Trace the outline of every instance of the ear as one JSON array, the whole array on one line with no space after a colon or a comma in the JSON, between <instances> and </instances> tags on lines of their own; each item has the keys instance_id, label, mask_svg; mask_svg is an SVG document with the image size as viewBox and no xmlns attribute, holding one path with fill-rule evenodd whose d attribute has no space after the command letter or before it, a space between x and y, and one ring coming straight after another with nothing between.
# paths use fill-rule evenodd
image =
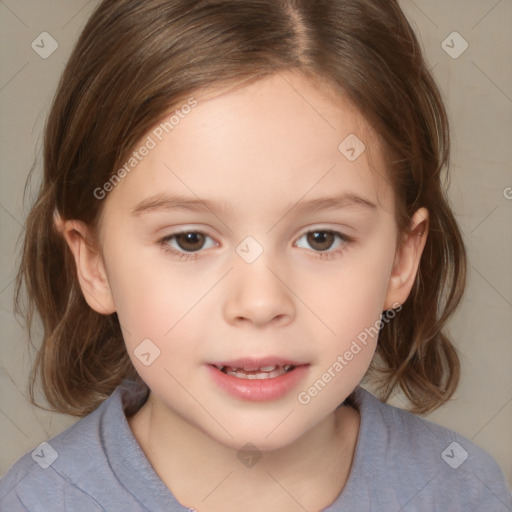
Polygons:
<instances>
[{"instance_id":1,"label":"ear","mask_svg":"<svg viewBox=\"0 0 512 512\"><path fill-rule=\"evenodd\" d=\"M409 295L415 281L422 253L428 236L429 220L428 210L424 208L419 208L412 217L410 229L404 234L400 244L396 252L385 301L384 309L392 309L404 303Z\"/></svg>"},{"instance_id":2,"label":"ear","mask_svg":"<svg viewBox=\"0 0 512 512\"><path fill-rule=\"evenodd\" d=\"M63 221L57 212L54 217L55 225L56 229L61 233L68 245L73 255L75 261L79 283L86 301L90 307L98 313L106 315L111 314L116 311L115 305L108 281L103 260L100 253L99 249L93 241L94 239L89 228L85 223L75 220L71 220Z\"/></svg>"}]
</instances>

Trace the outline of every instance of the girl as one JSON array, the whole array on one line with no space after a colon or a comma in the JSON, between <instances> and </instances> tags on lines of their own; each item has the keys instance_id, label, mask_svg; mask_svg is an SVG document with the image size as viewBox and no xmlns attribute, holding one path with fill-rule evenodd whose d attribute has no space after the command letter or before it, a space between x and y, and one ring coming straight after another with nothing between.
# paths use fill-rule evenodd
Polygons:
<instances>
[{"instance_id":1,"label":"girl","mask_svg":"<svg viewBox=\"0 0 512 512\"><path fill-rule=\"evenodd\" d=\"M439 93L426 67L417 40L395 0L103 0L80 36L61 80L46 127L43 184L28 219L16 298L22 312L21 290L26 287L28 324L38 310L45 334L30 381L31 397L37 376L52 409L84 418L17 461L0 482L1 511L296 511L506 511L512 507L504 476L494 460L464 437L415 416L437 408L454 394L459 378L459 359L442 328L463 296L466 259L462 238L441 186L440 172L449 160L448 121ZM411 413L384 403L400 387L411 402ZM359 385L363 379L374 379L381 401Z\"/></svg>"}]
</instances>

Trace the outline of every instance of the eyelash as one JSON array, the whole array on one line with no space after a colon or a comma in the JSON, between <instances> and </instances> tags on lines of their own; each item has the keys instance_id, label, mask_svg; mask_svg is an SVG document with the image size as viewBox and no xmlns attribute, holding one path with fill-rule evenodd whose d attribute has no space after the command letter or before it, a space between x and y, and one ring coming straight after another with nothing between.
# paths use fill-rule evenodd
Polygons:
<instances>
[{"instance_id":1,"label":"eyelash","mask_svg":"<svg viewBox=\"0 0 512 512\"><path fill-rule=\"evenodd\" d=\"M181 231L170 234L159 240L157 243L165 252L170 254L179 258L179 262L184 259L188 261L197 259L201 249L190 253L178 251L175 249L169 246L169 242L177 236L183 234L198 234L210 238L207 234L201 231L196 231L191 230L187 231ZM346 249L347 244L353 241L353 239L337 231L326 229L315 229L304 232L299 238L299 240L306 235L313 233L322 233L335 235L341 239L342 243L337 249L328 252L312 251L321 259L328 260L334 258L343 253Z\"/></svg>"}]
</instances>

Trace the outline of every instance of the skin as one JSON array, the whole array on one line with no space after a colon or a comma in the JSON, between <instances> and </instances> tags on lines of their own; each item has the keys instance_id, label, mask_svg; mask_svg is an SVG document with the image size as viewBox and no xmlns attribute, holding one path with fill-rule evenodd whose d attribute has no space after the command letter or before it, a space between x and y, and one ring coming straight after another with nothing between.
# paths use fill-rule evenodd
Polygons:
<instances>
[{"instance_id":1,"label":"skin","mask_svg":"<svg viewBox=\"0 0 512 512\"><path fill-rule=\"evenodd\" d=\"M93 247L90 228L77 220L57 221L76 261L81 288L89 305L103 315L117 311L128 352L134 365L151 390L148 401L128 421L135 436L158 475L182 504L202 512L267 509L285 511L319 510L331 504L341 492L350 474L360 423L359 413L354 408L337 406L354 390L366 372L377 346L375 337L305 406L296 399L327 371L363 329L373 326L383 311L403 303L411 290L428 232L428 212L422 208L413 215L410 232L399 239L394 216L394 192L388 184L379 139L352 105L296 72L287 72L208 96L197 95L198 105L106 197L99 227L100 247ZM257 355L277 355L310 363L307 375L293 391L278 400L256 402L230 397L211 380L206 363ZM159 209L133 216L132 210L144 200L158 193L179 194L226 203L226 210L201 212ZM341 208L300 212L294 205L344 192L352 192L374 203L374 209L355 204ZM184 229L209 235L195 243L167 241L167 246L197 256L186 260L164 250L160 239ZM337 148L350 133L364 142L367 149L352 163ZM144 366L132 352L147 337L162 351L152 365ZM246 263L235 250L247 236L253 236L264 251L253 263ZM249 441L263 453L257 464L248 468L237 459L237 451ZM336 237L323 244L307 237L307 231L335 230L353 239L349 241Z\"/></svg>"}]
</instances>

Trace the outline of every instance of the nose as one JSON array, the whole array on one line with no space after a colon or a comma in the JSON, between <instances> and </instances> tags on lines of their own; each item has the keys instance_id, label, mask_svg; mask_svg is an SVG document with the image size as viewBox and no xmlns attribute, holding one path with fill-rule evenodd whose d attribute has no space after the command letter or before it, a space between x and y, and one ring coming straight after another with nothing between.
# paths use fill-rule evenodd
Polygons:
<instances>
[{"instance_id":1,"label":"nose","mask_svg":"<svg viewBox=\"0 0 512 512\"><path fill-rule=\"evenodd\" d=\"M293 299L293 294L286 281L286 276L282 276L279 271L269 266L267 259L262 256L253 263L238 262L230 276L227 299L224 305L224 315L227 322L234 325L252 324L261 327L272 322L276 326L284 326L292 322L295 316L295 305Z\"/></svg>"}]
</instances>

